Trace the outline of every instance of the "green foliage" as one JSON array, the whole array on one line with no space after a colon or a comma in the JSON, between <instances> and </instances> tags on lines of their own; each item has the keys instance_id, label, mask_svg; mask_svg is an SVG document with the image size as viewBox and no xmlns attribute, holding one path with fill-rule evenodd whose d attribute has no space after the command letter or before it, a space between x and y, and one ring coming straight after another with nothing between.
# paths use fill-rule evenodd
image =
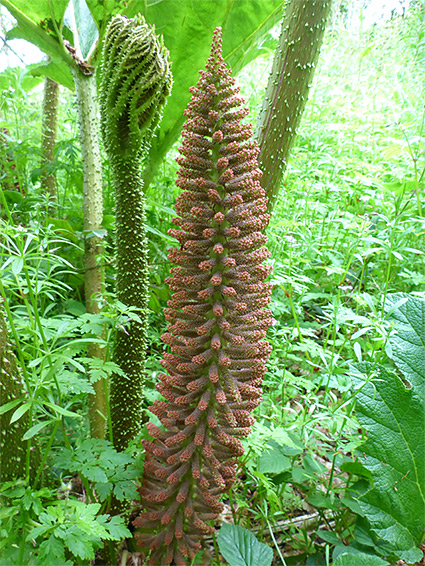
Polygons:
<instances>
[{"instance_id":1,"label":"green foliage","mask_svg":"<svg viewBox=\"0 0 425 566\"><path fill-rule=\"evenodd\" d=\"M404 404L408 399L390 357L402 369L406 364L418 373L423 365L417 334L412 330L410 302L398 306L388 318L386 309L392 293L400 291L418 299L425 295L424 237L424 154L423 127L424 13L420 2L412 2L404 17L361 29L334 10L314 83L269 230L269 244L274 263L273 311L276 324L269 333L274 349L266 378L263 403L256 413L258 423L245 445L246 453L239 463L241 480L230 493L227 508L234 523L256 533L257 538L281 552L288 566L333 563L382 564L381 556L391 556L389 546L372 531L355 496L375 488L372 472L354 455L365 435L353 408L361 390L353 390L348 368L354 361L384 366L391 393L399 392ZM1 273L9 336L21 367L27 370L32 394L24 386L9 415L32 399L32 422L24 426L25 437L39 443L46 458L43 468L55 487L45 492L32 486L30 496L1 497L1 563L18 563L23 540L22 564L38 561L39 547L25 539L42 512L65 495L87 501L87 488L60 484L52 458L66 448L70 458L87 438L86 419L59 413L61 409L84 416L93 382L117 370L111 363L112 336L116 328L139 318L139 312L114 301L115 270L110 253L114 243L113 189L109 159L103 156L105 209L102 237L107 249L100 259L106 266L105 312L101 315L86 315L82 294L83 268L82 168L74 97L64 89L61 93L58 140L53 168L58 180L58 218L52 218L40 189L39 151L41 94L27 70L10 69L0 74L0 128L7 128L0 154L0 183L13 220L6 225L6 208L1 202ZM154 388L162 350L159 338L165 327L163 311L170 294L164 282L170 267L165 253L176 194L174 148L147 191L146 211L149 240L149 299L148 352L144 407L160 397ZM259 113L277 35L265 35L252 53L259 56L239 73L243 97L247 97L252 117ZM199 32L198 48L205 34L190 17L187 2L149 3L147 12L167 8L171 19L160 21L172 35L172 10L187 10L181 36L174 38L182 60L191 26ZM104 323L108 329L105 337L106 365L87 364L87 345ZM101 37L112 12L120 9L120 2L89 0ZM37 539L54 557L64 550L64 562L83 563L71 557L62 540L46 533ZM413 469L404 480L388 484L391 502L411 483ZM101 502L94 483L85 479L100 504L99 515L108 512L109 495ZM225 18L222 2L211 5L211 17ZM193 2L205 14L208 2ZM416 343L415 350L408 358L401 357ZM40 326L46 336L47 349L41 339ZM29 410L15 423L23 424ZM224 30L224 42L233 40ZM413 372L407 381L419 379ZM71 473L64 461L63 473ZM233 20L243 26L244 18ZM413 511L408 524L412 529Z\"/></svg>"},{"instance_id":2,"label":"green foliage","mask_svg":"<svg viewBox=\"0 0 425 566\"><path fill-rule=\"evenodd\" d=\"M21 69L6 68L0 75L0 90L1 92L0 105L3 111L8 108L8 102L9 98L17 100L21 97L25 99L28 97L27 93L42 82L42 77L33 77L27 68Z\"/></svg>"},{"instance_id":3,"label":"green foliage","mask_svg":"<svg viewBox=\"0 0 425 566\"><path fill-rule=\"evenodd\" d=\"M0 312L0 440L0 452L1 456L0 471L0 481L4 481L22 477L34 478L40 464L40 453L38 445L32 446L29 440L34 434L29 434L31 430L27 430L31 422L31 417L29 411L31 404L21 404L21 397L23 393L23 385L15 356L12 350L2 310Z\"/></svg>"},{"instance_id":4,"label":"green foliage","mask_svg":"<svg viewBox=\"0 0 425 566\"><path fill-rule=\"evenodd\" d=\"M55 22L59 25L64 16L67 5L67 0L59 0L55 6L51 6L49 0L35 0L30 5L24 0L13 0L12 2L8 2L10 8L14 8L25 14L26 17L37 23L43 21L50 20L54 17Z\"/></svg>"},{"instance_id":5,"label":"green foliage","mask_svg":"<svg viewBox=\"0 0 425 566\"><path fill-rule=\"evenodd\" d=\"M273 553L271 548L264 544L259 542L251 532L237 525L232 525L225 522L220 529L217 539L221 554L226 559L230 566L256 566L260 564L263 566L270 566L273 558Z\"/></svg>"},{"instance_id":6,"label":"green foliage","mask_svg":"<svg viewBox=\"0 0 425 566\"><path fill-rule=\"evenodd\" d=\"M70 4L72 8L75 19L75 24L70 26L70 28L73 33L73 43L77 51L79 58L86 61L93 50L98 38L98 30L85 0L72 0Z\"/></svg>"},{"instance_id":7,"label":"green foliage","mask_svg":"<svg viewBox=\"0 0 425 566\"><path fill-rule=\"evenodd\" d=\"M391 321L395 323L395 327L387 346L387 352L390 358L395 361L396 367L404 374L406 386L416 388L420 395L423 391L425 386L425 348L424 339L425 317L425 305L423 300L403 294L395 294L387 297L385 308Z\"/></svg>"},{"instance_id":8,"label":"green foliage","mask_svg":"<svg viewBox=\"0 0 425 566\"><path fill-rule=\"evenodd\" d=\"M298 564L304 565L315 550L325 564L324 549L317 546L322 529L311 536L308 526L297 522L296 517L318 514L316 519L322 526L334 520L328 545L351 550L356 540L356 552L384 556L387 549L369 534L359 515L360 505L354 498L354 488L368 490L372 473L351 456L362 442L362 432L354 410L349 364L358 359L390 366L384 352L392 325L382 307L384 294L400 289L423 297L425 268L423 255L424 221L418 215L414 164L409 155L406 142L423 136L421 111L416 92L423 92L423 73L415 74L417 68L404 44L405 22L397 19L383 27L362 33L360 45L347 31L337 27L327 36L312 97L306 109L280 198L269 228L270 247L274 261L273 313L277 323L271 332L273 352L266 380L263 406L256 416L271 431L278 427L296 434L304 450L296 456L283 452L266 437L262 446L256 428L247 441L247 458L241 462L245 476L232 495L233 520L248 528L261 526L263 539L268 541L268 519L285 558L288 548L299 552ZM258 108L267 76L265 64L256 62L241 73L244 93L252 93L249 102L252 109ZM277 472L267 469L269 454L274 452L282 466L286 466L285 456L291 460L290 469ZM418 158L418 181L424 169L422 141L414 151ZM375 39L379 42L362 61L361 70L356 62ZM381 158L391 143L399 148L398 153ZM391 120L393 115L399 116L403 123L396 126ZM387 186L397 180L399 193ZM369 89L374 94L375 106L370 106ZM378 83L376 73L377 60L380 66Z\"/></svg>"},{"instance_id":9,"label":"green foliage","mask_svg":"<svg viewBox=\"0 0 425 566\"><path fill-rule=\"evenodd\" d=\"M160 30L174 64L175 86L158 135L149 153L149 159L144 175L145 183L149 184L166 154L178 137L183 123L183 111L189 99L188 88L197 81L197 69L201 68L208 53L209 40L215 27L222 26L224 36L224 57L236 73L260 54L257 44L281 17L284 4L283 0L241 0L236 3L231 0L210 1L168 0L142 2L101 2L97 0L73 0L73 6L77 21L81 19L78 29L72 29L74 45L83 56L90 53L96 58L96 51L93 52L93 21L98 30L100 43L96 48L100 52L108 21L119 13L132 18L141 11L149 24L154 25ZM29 14L23 13L21 0L4 0L4 4L18 21L18 25L7 34L9 38L23 38L33 43L52 58L49 64L38 65L34 71L35 75L45 73L52 79L73 89L73 80L68 66L74 62L62 45L62 34L67 37L67 28L63 26L63 18L68 1L62 0L53 8L49 0L37 0L37 10L31 10ZM69 20L64 23L73 28ZM86 14L87 6L92 16Z\"/></svg>"},{"instance_id":10,"label":"green foliage","mask_svg":"<svg viewBox=\"0 0 425 566\"><path fill-rule=\"evenodd\" d=\"M1 4L6 7L19 24L7 33L7 39L24 39L35 45L51 58L51 62L49 66L43 67L45 71L54 71L48 76L54 80L64 77L65 86L69 86L73 82L70 78L70 70L64 76L63 67L63 63L70 64L72 59L63 46L62 41L62 36L59 37L58 30L62 30L63 20L68 2L65 0L60 0L54 3L54 4L48 0L37 0L29 6L25 0L2 0Z\"/></svg>"},{"instance_id":11,"label":"green foliage","mask_svg":"<svg viewBox=\"0 0 425 566\"><path fill-rule=\"evenodd\" d=\"M120 158L137 159L143 151L149 148L154 131L161 117L162 111L171 90L172 82L168 52L152 27L147 25L142 17L137 17L132 20L119 16L112 20L108 28L104 43L102 69L102 81L100 93L102 124L102 131L107 151L112 163L118 163ZM122 171L120 175L124 176L126 172Z\"/></svg>"},{"instance_id":12,"label":"green foliage","mask_svg":"<svg viewBox=\"0 0 425 566\"><path fill-rule=\"evenodd\" d=\"M56 499L54 491L45 488L36 491L22 483L10 482L2 484L0 494L3 504L0 516L0 531L2 535L0 546L0 558L3 564L13 565L30 563L36 566L71 566L76 563L83 565L93 558L96 550L103 547L105 541L119 540L130 534L121 518L99 513L101 507L99 503L86 503L69 498L69 489L64 485L63 499Z\"/></svg>"},{"instance_id":13,"label":"green foliage","mask_svg":"<svg viewBox=\"0 0 425 566\"><path fill-rule=\"evenodd\" d=\"M39 559L41 564L47 564L42 560L48 560L50 564L55 564L54 560L63 560L64 552L60 553L58 542L68 549L76 559L90 560L94 558L94 551L103 546L103 540L118 540L130 534L128 530L124 525L122 519L118 517L114 517L109 520L109 515L99 515L100 504L85 504L79 501L71 500L65 501L49 506L39 515L36 526L29 532L28 537L36 541L45 539L40 545Z\"/></svg>"},{"instance_id":14,"label":"green foliage","mask_svg":"<svg viewBox=\"0 0 425 566\"><path fill-rule=\"evenodd\" d=\"M90 490L92 485L100 501L103 502L113 494L117 500L134 499L138 496L135 481L138 476L138 472L134 465L134 460L127 454L117 452L108 441L97 439L87 439L71 449L63 447L53 461L53 465L60 470L73 474L78 473L87 490Z\"/></svg>"},{"instance_id":15,"label":"green foliage","mask_svg":"<svg viewBox=\"0 0 425 566\"><path fill-rule=\"evenodd\" d=\"M386 308L389 312L389 319L396 322L387 347L388 352L403 375L403 379L381 365L366 363L356 364L353 379L358 391L356 395L356 409L359 421L367 434L367 440L359 449L363 455L360 459L364 467L372 472L372 487L358 499L361 510L375 534L389 544L389 552L410 563L421 560L422 552L416 548L423 542L425 523L425 496L424 492L425 478L425 345L424 341L425 323L425 301L401 294L387 296Z\"/></svg>"},{"instance_id":16,"label":"green foliage","mask_svg":"<svg viewBox=\"0 0 425 566\"><path fill-rule=\"evenodd\" d=\"M350 553L346 552L340 554L333 562L333 566L381 566L388 565L388 563L379 557L364 553L360 552L356 553Z\"/></svg>"}]
</instances>

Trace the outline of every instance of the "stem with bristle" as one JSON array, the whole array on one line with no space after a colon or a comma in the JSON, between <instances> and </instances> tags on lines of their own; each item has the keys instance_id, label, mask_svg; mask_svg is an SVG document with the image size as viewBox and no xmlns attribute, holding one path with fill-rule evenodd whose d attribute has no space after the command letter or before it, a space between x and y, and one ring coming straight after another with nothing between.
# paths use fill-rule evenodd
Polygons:
<instances>
[{"instance_id":1,"label":"stem with bristle","mask_svg":"<svg viewBox=\"0 0 425 566\"><path fill-rule=\"evenodd\" d=\"M112 376L110 390L110 406L114 447L123 451L140 430L142 422L142 393L146 346L148 289L149 285L147 248L143 191L140 173L140 164L143 152L148 148L154 131L160 119L163 107L170 92L172 81L167 51L151 26L147 25L141 16L133 19L117 16L110 24L105 36L102 70L101 103L102 131L113 174L116 211L116 244L117 298L127 306L136 308L139 320L129 320L125 325L118 329L114 351L114 360L123 372Z\"/></svg>"}]
</instances>

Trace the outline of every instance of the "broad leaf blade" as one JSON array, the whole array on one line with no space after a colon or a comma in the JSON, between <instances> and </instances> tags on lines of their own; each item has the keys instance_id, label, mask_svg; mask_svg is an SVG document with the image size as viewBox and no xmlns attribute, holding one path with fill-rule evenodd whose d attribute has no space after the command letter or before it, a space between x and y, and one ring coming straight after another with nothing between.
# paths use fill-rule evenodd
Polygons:
<instances>
[{"instance_id":1,"label":"broad leaf blade","mask_svg":"<svg viewBox=\"0 0 425 566\"><path fill-rule=\"evenodd\" d=\"M204 67L209 53L213 31L218 26L223 27L223 55L235 74L246 64L260 53L255 47L258 40L274 25L282 18L284 0L217 0L213 1L195 0L148 0L145 16L148 23L155 25L157 33L163 35L165 46L169 49L174 81L173 90L165 108L159 131L151 149L151 162L154 155L159 155L161 159L179 136L184 120L183 112L190 98L189 87L198 81L198 71ZM127 15L134 16L142 2L133 2L131 12L127 10Z\"/></svg>"},{"instance_id":2,"label":"broad leaf blade","mask_svg":"<svg viewBox=\"0 0 425 566\"><path fill-rule=\"evenodd\" d=\"M59 59L55 58L50 60L48 63L44 62L28 65L28 67L34 77L45 76L64 86L70 90L74 90L74 84L73 79L68 67L63 64Z\"/></svg>"},{"instance_id":3,"label":"broad leaf blade","mask_svg":"<svg viewBox=\"0 0 425 566\"><path fill-rule=\"evenodd\" d=\"M420 399L412 390L407 389L397 375L381 368L375 370L377 377L362 387L357 394L357 415L361 425L368 432L368 438L361 448L364 455L361 459L364 466L372 472L374 487L359 499L359 503L371 526L381 538L389 542L400 557L403 551L408 551L421 543L425 524L425 502L423 490L425 485L424 406L424 398ZM366 375L374 369L372 365L358 364L356 368ZM352 376L357 381L359 377Z\"/></svg>"},{"instance_id":4,"label":"broad leaf blade","mask_svg":"<svg viewBox=\"0 0 425 566\"><path fill-rule=\"evenodd\" d=\"M251 532L237 525L232 525L227 523L223 523L218 535L217 539L220 550L223 556L231 566L270 566L273 558L273 550L268 546L259 542Z\"/></svg>"},{"instance_id":5,"label":"broad leaf blade","mask_svg":"<svg viewBox=\"0 0 425 566\"><path fill-rule=\"evenodd\" d=\"M279 446L275 442L275 445L267 445L265 449L261 454L258 465L258 468L261 473L268 474L277 474L290 469L291 467L291 462L290 458L285 455L281 450Z\"/></svg>"},{"instance_id":6,"label":"broad leaf blade","mask_svg":"<svg viewBox=\"0 0 425 566\"><path fill-rule=\"evenodd\" d=\"M129 2L125 0L87 0L87 5L99 31L104 30L108 21L109 21L117 14L128 14L129 10L129 3L138 5L134 10L134 15L139 12L143 13L145 5L145 0L134 2Z\"/></svg>"},{"instance_id":7,"label":"broad leaf blade","mask_svg":"<svg viewBox=\"0 0 425 566\"><path fill-rule=\"evenodd\" d=\"M389 318L396 322L395 331L390 338L391 356L410 385L406 386L396 374L383 367L361 362L353 366L353 382L358 389L356 397L357 416L368 437L360 449L363 455L360 462L372 472L373 487L359 498L359 503L366 518L379 537L390 543L394 554L408 562L415 562L423 555L417 547L423 540L425 525L425 387L425 364L418 365L415 361L424 359L425 353L423 342L425 331L425 301L409 297L407 302L394 309ZM402 295L398 294L388 297L388 308L397 303Z\"/></svg>"},{"instance_id":8,"label":"broad leaf blade","mask_svg":"<svg viewBox=\"0 0 425 566\"><path fill-rule=\"evenodd\" d=\"M74 44L77 48L77 53L83 60L87 59L98 38L98 31L96 25L85 0L72 0L73 17L72 20L73 23L72 30L74 37Z\"/></svg>"},{"instance_id":9,"label":"broad leaf blade","mask_svg":"<svg viewBox=\"0 0 425 566\"><path fill-rule=\"evenodd\" d=\"M69 0L58 0L54 2L47 0L35 0L31 2L24 0L1 0L3 4L17 21L18 25L7 32L7 39L23 39L35 45L52 59L53 65L45 68L45 75L60 82L68 87L73 84L71 72L63 62L68 62L69 54L66 53L57 36L56 29L61 30L64 14ZM58 66L62 66L62 71L58 70ZM64 81L60 79L65 76ZM51 69L55 72L50 73Z\"/></svg>"},{"instance_id":10,"label":"broad leaf blade","mask_svg":"<svg viewBox=\"0 0 425 566\"><path fill-rule=\"evenodd\" d=\"M395 333L391 336L390 343L389 354L411 385L421 387L425 387L425 301L402 293L387 296L386 307L387 312L404 297L408 297L408 301L392 311L389 319L396 322Z\"/></svg>"},{"instance_id":11,"label":"broad leaf blade","mask_svg":"<svg viewBox=\"0 0 425 566\"><path fill-rule=\"evenodd\" d=\"M16 26L7 32L6 37L8 40L15 39L23 39L37 46L42 51L52 58L60 58L62 48L58 41L52 36L46 33L41 27L37 26L38 30L38 34L34 34L33 30L26 28L25 24Z\"/></svg>"},{"instance_id":12,"label":"broad leaf blade","mask_svg":"<svg viewBox=\"0 0 425 566\"><path fill-rule=\"evenodd\" d=\"M69 0L55 0L54 2L47 0L13 0L3 4L9 9L9 5L22 13L38 25L42 22L44 27L46 30L53 29L52 22L53 18L58 25L60 25L63 19L66 8L68 4Z\"/></svg>"},{"instance_id":13,"label":"broad leaf blade","mask_svg":"<svg viewBox=\"0 0 425 566\"><path fill-rule=\"evenodd\" d=\"M388 562L376 556L371 555L363 553L346 553L338 556L338 558L333 562L333 566L384 566L389 564Z\"/></svg>"}]
</instances>

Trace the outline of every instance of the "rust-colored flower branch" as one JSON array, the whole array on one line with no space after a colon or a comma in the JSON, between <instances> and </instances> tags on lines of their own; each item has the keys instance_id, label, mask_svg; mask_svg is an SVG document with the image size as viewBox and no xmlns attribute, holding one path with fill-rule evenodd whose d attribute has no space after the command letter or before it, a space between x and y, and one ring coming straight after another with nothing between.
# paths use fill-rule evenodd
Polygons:
<instances>
[{"instance_id":1,"label":"rust-colored flower branch","mask_svg":"<svg viewBox=\"0 0 425 566\"><path fill-rule=\"evenodd\" d=\"M153 441L144 441L146 456L141 498L145 511L134 523L140 527L139 544L150 549L150 564L168 564L185 565L200 549L202 536L213 531L211 524L223 508L220 498L234 482L238 457L244 452L240 438L247 436L254 421L250 413L261 402L261 385L270 348L264 339L271 320L269 305L271 285L264 282L272 269L263 263L269 256L263 231L269 221L265 194L259 183L261 175L257 162L258 150L256 143L251 141L252 125L241 123L247 113L234 80L222 57L221 29L217 28L213 37L211 55L196 87L191 87L192 98L186 111L188 119L184 127L177 184L183 191L176 203L177 216L173 221L177 228L169 231L180 243L180 248L169 251L169 258L176 265L168 282L173 292L166 314L169 329L162 337L172 353L165 353L162 364L167 373L162 374L157 388L166 400L154 402L151 410L161 420L164 430L150 423L148 429Z\"/></svg>"}]
</instances>

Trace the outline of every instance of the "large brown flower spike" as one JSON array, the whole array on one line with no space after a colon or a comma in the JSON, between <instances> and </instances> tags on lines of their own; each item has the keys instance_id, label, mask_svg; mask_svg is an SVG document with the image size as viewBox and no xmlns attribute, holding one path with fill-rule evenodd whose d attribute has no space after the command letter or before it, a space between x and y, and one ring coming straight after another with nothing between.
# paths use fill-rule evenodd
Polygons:
<instances>
[{"instance_id":1,"label":"large brown flower spike","mask_svg":"<svg viewBox=\"0 0 425 566\"><path fill-rule=\"evenodd\" d=\"M141 528L139 544L150 549L150 565L166 564L187 565L200 549L203 535L211 534L214 529L211 523L222 510L221 495L230 488L235 479L238 457L244 452L240 438L247 436L254 421L250 413L261 402L261 384L271 347L264 339L272 321L269 308L271 285L264 282L272 269L263 263L269 256L263 231L269 221L265 194L259 183L261 173L257 166L258 147L251 141L252 125L241 122L247 113L229 69L223 60L221 46L221 29L217 28L213 37L211 53L197 86L191 88L192 98L185 113L188 119L184 127L177 184L183 190L176 203L177 216L173 221L176 227L169 232L181 245L169 252L169 259L176 265L168 282L173 293L166 312L168 331L161 337L171 350L161 362L167 373L161 374L157 389L166 400L155 402L151 410L160 420L164 429L149 423L148 428L153 440L143 442L146 452L143 484L141 490L142 504L145 510L134 523Z\"/></svg>"}]
</instances>

